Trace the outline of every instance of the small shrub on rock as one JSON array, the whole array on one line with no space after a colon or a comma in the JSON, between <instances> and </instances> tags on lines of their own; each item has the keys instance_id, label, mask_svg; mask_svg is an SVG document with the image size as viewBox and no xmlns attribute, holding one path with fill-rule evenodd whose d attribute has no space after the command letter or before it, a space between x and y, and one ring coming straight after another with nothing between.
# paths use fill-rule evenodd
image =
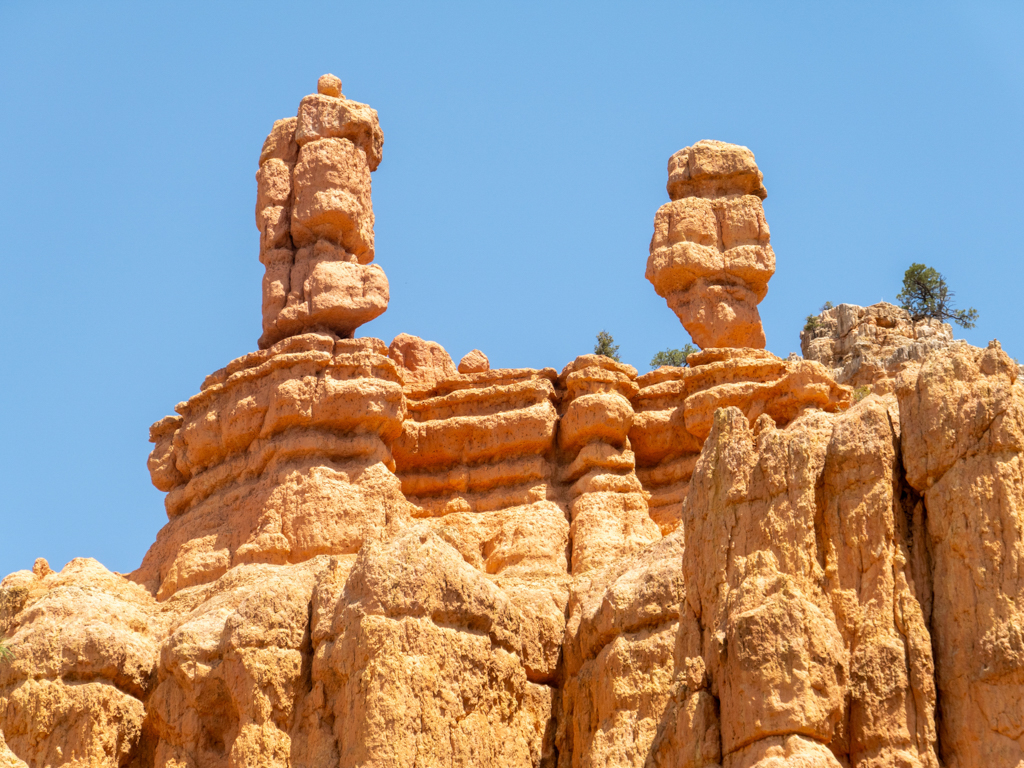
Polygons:
<instances>
[{"instance_id":1,"label":"small shrub on rock","mask_svg":"<svg viewBox=\"0 0 1024 768\"><path fill-rule=\"evenodd\" d=\"M671 348L661 351L654 355L650 362L651 369L654 369L662 366L687 367L687 357L691 354L699 351L697 347L687 342L682 349L675 349Z\"/></svg>"}]
</instances>

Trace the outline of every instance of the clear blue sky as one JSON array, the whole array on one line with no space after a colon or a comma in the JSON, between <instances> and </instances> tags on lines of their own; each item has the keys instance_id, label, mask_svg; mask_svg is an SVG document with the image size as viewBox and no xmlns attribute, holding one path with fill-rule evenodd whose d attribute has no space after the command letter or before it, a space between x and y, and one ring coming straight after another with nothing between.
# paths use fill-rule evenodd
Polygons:
<instances>
[{"instance_id":1,"label":"clear blue sky","mask_svg":"<svg viewBox=\"0 0 1024 768\"><path fill-rule=\"evenodd\" d=\"M5 225L0 252L6 286L0 342L0 576L45 556L58 569L74 556L94 556L113 570L133 570L165 520L162 495L149 484L147 427L196 391L205 375L254 348L261 329L254 172L263 139L275 119L290 116L324 71L341 76L346 94L377 108L385 136L384 161L373 179L378 261L391 279L391 309L359 333L388 340L403 331L441 342L455 359L479 346L497 367L559 367L592 348L598 330L612 332L626 361L645 371L653 352L689 341L681 326L643 277L654 213L665 200L666 162L672 152L708 137L751 147L769 189L765 207L779 266L761 310L771 351L795 352L804 316L826 301L866 304L894 299L908 263L922 261L943 271L962 305L980 310L978 327L961 335L977 345L998 337L1011 355L1024 356L1019 300L1022 285L1021 182L1024 177L1024 5L1017 3L577 3L494 4L296 3L7 3L0 4L0 205Z\"/></svg>"}]
</instances>

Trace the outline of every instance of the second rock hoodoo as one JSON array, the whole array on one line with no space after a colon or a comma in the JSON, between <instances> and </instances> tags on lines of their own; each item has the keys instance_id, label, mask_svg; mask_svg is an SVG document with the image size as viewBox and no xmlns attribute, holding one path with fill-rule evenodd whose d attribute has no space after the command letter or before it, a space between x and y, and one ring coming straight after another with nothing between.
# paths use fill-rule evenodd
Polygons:
<instances>
[{"instance_id":1,"label":"second rock hoodoo","mask_svg":"<svg viewBox=\"0 0 1024 768\"><path fill-rule=\"evenodd\" d=\"M646 277L665 300L699 347L740 347L764 349L765 340L757 305L766 295L768 282L776 268L761 201L767 196L760 173L748 148L716 141L701 141L674 154L669 161L667 190L672 201L662 206L657 213Z\"/></svg>"}]
</instances>

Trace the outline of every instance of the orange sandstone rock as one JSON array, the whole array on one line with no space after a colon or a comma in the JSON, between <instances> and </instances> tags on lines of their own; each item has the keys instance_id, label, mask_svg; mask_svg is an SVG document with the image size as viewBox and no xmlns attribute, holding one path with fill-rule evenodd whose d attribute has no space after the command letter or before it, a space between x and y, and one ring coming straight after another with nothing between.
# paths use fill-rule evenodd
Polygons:
<instances>
[{"instance_id":1,"label":"orange sandstone rock","mask_svg":"<svg viewBox=\"0 0 1024 768\"><path fill-rule=\"evenodd\" d=\"M402 372L403 380L408 390L419 392L427 392L436 384L455 375L457 371L451 358L440 344L403 333L395 337L388 349L388 355L397 365Z\"/></svg>"},{"instance_id":2,"label":"orange sandstone rock","mask_svg":"<svg viewBox=\"0 0 1024 768\"><path fill-rule=\"evenodd\" d=\"M1018 367L994 341L984 350L960 342L925 358L919 369L901 373L896 382L906 480L923 499L923 509L915 509L915 518L922 517L928 543L933 601L931 625L935 650L936 681L942 713L940 739L951 766L1021 765L1024 761L1024 573L1019 566L1024 555L1024 395L1018 382Z\"/></svg>"},{"instance_id":3,"label":"orange sandstone rock","mask_svg":"<svg viewBox=\"0 0 1024 768\"><path fill-rule=\"evenodd\" d=\"M678 531L629 556L579 578L569 605L565 644L566 681L563 687L558 735L560 765L576 767L610 765L709 766L721 764L719 722L714 700L709 694L700 653L700 628L686 604L680 561L683 553L682 531Z\"/></svg>"},{"instance_id":4,"label":"orange sandstone rock","mask_svg":"<svg viewBox=\"0 0 1024 768\"><path fill-rule=\"evenodd\" d=\"M6 636L14 654L11 663L0 665L0 732L8 750L29 765L126 765L152 747L153 736L147 724L145 702L151 693L160 655L159 647L168 623L149 592L120 575L111 573L92 559L76 559L56 574L40 559L33 572L12 573L0 585L0 636Z\"/></svg>"},{"instance_id":5,"label":"orange sandstone rock","mask_svg":"<svg viewBox=\"0 0 1024 768\"><path fill-rule=\"evenodd\" d=\"M318 83L319 93L302 99L297 117L276 122L265 143L257 176L257 225L261 233L260 258L266 269L263 285L263 334L259 345L265 349L284 338L311 330L328 330L344 338L352 337L356 328L385 312L389 298L388 284L382 269L369 263L375 258L370 174L380 163L383 140L375 110L343 97L339 78L325 74Z\"/></svg>"},{"instance_id":6,"label":"orange sandstone rock","mask_svg":"<svg viewBox=\"0 0 1024 768\"><path fill-rule=\"evenodd\" d=\"M524 642L523 654L530 681L551 682L556 676L560 656L569 578L569 524L558 481L555 439L558 422L554 370L493 370L441 379L417 396L409 387L408 413L403 433L393 446L398 475L414 516L427 520L444 540L502 589L522 615Z\"/></svg>"},{"instance_id":7,"label":"orange sandstone rock","mask_svg":"<svg viewBox=\"0 0 1024 768\"><path fill-rule=\"evenodd\" d=\"M660 532L650 517L645 496L634 469L635 461L628 438L633 419L633 409L629 400L637 391L635 369L600 355L583 355L561 371L560 382L565 388L564 410L559 423L558 442L568 464L562 475L563 482L569 483L568 496L571 519L572 570L575 575L609 564L659 538Z\"/></svg>"},{"instance_id":8,"label":"orange sandstone rock","mask_svg":"<svg viewBox=\"0 0 1024 768\"><path fill-rule=\"evenodd\" d=\"M463 374L486 372L490 369L489 361L482 351L475 349L465 355L460 361L458 368L458 372Z\"/></svg>"},{"instance_id":9,"label":"orange sandstone rock","mask_svg":"<svg viewBox=\"0 0 1024 768\"><path fill-rule=\"evenodd\" d=\"M762 416L771 424L784 427L806 410L817 409L833 412L848 407L850 390L836 384L820 364L801 360L783 360L766 351L747 349L711 349L692 354L688 359L689 368L662 367L638 378L639 391L633 401L636 412L629 435L637 457L637 474L650 498L651 515L666 533L677 526L698 454L711 429L711 422L719 408L734 406L741 410L753 428Z\"/></svg>"},{"instance_id":10,"label":"orange sandstone rock","mask_svg":"<svg viewBox=\"0 0 1024 768\"><path fill-rule=\"evenodd\" d=\"M551 748L548 724L553 704L552 689L529 682L523 656L523 617L506 595L423 523L386 545L368 545L360 554L327 626L318 632L313 684L331 704L330 719L339 749L337 765L368 764L478 766L486 765L535 766Z\"/></svg>"},{"instance_id":11,"label":"orange sandstone rock","mask_svg":"<svg viewBox=\"0 0 1024 768\"><path fill-rule=\"evenodd\" d=\"M701 624L703 652L712 693L720 703L724 765L893 766L937 766L933 665L927 627L927 586L918 582L922 543L907 523L900 490L898 440L889 418L896 402L869 398L847 413L833 415L811 410L781 430L766 423L756 435L738 408L720 409L695 470L683 516L687 539L683 560L687 601Z\"/></svg>"},{"instance_id":12,"label":"orange sandstone rock","mask_svg":"<svg viewBox=\"0 0 1024 768\"><path fill-rule=\"evenodd\" d=\"M658 294L664 297L698 346L762 348L766 345L757 306L767 293L767 284L775 269L775 256L769 244L769 232L760 201L767 197L751 152L744 147L712 141L704 141L675 153L669 161L668 193L672 201L662 206L656 214L646 275Z\"/></svg>"},{"instance_id":13,"label":"orange sandstone rock","mask_svg":"<svg viewBox=\"0 0 1024 768\"><path fill-rule=\"evenodd\" d=\"M166 505L170 520L133 577L165 598L181 588L214 580L235 565L246 562L295 563L323 553L356 553L366 538L379 536L405 519L406 506L388 447L400 434L405 408L399 375L381 340L345 340L322 334L308 334L284 340L267 350L249 354L208 377L200 393L177 407L179 415L156 423L151 436L157 444L150 462L155 484L168 490ZM324 505L337 507L339 514L323 516Z\"/></svg>"},{"instance_id":14,"label":"orange sandstone rock","mask_svg":"<svg viewBox=\"0 0 1024 768\"><path fill-rule=\"evenodd\" d=\"M917 367L926 356L953 343L952 329L949 324L930 318L914 322L906 310L884 302L867 307L844 304L822 311L800 335L802 352L805 358L819 362L829 370L837 382L855 387L866 387L876 394L893 393L896 379L900 372Z\"/></svg>"}]
</instances>

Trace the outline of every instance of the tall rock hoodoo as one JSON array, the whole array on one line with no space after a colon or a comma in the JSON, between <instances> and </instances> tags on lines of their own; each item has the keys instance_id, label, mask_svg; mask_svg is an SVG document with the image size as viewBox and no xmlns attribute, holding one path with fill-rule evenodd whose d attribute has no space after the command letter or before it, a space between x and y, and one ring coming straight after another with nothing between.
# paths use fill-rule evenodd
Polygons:
<instances>
[{"instance_id":1,"label":"tall rock hoodoo","mask_svg":"<svg viewBox=\"0 0 1024 768\"><path fill-rule=\"evenodd\" d=\"M763 180L747 148L705 140L671 157L667 203L657 213L646 274L702 348L687 364L644 373L603 356L581 355L562 369L494 369L478 349L456 364L439 344L401 333L389 344L353 333L388 307L388 283L374 259L370 174L381 161L382 136L374 110L341 96L341 81L326 74L293 118L276 122L259 159L257 213L264 278L261 347L208 376L197 393L151 427L150 477L166 495L167 522L136 572L123 576L83 557L54 572L43 559L0 583L0 633L15 655L0 667L0 764L3 768L474 767L553 768L1023 768L1024 755L1024 396L1018 368L994 341L984 351L953 340L949 325L917 322L891 305L826 309L801 336L806 360L768 353L757 310L775 266L761 205Z\"/></svg>"},{"instance_id":2,"label":"tall rock hoodoo","mask_svg":"<svg viewBox=\"0 0 1024 768\"><path fill-rule=\"evenodd\" d=\"M266 348L283 338L312 330L326 330L350 339L356 328L385 312L389 300L388 283L382 269L370 263L374 258L374 218L371 199L371 174L382 160L383 137L375 110L342 96L340 79L326 74L318 81L318 93L303 98L296 117L277 121L263 146L257 177L256 221L260 232L260 258L266 269L263 287L263 330L259 347Z\"/></svg>"}]
</instances>

